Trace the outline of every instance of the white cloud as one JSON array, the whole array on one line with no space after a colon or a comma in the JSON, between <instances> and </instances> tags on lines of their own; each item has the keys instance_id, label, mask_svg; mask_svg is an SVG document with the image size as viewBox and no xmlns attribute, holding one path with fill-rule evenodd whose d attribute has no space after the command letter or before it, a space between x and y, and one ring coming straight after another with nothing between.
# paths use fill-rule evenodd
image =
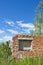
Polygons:
<instances>
[{"instance_id":1,"label":"white cloud","mask_svg":"<svg viewBox=\"0 0 43 65\"><path fill-rule=\"evenodd\" d=\"M4 39L0 38L0 42L1 41Z\"/></svg>"},{"instance_id":2,"label":"white cloud","mask_svg":"<svg viewBox=\"0 0 43 65\"><path fill-rule=\"evenodd\" d=\"M30 34L30 30L28 29L23 29L23 32L26 34Z\"/></svg>"},{"instance_id":3,"label":"white cloud","mask_svg":"<svg viewBox=\"0 0 43 65\"><path fill-rule=\"evenodd\" d=\"M35 26L31 23L23 23L23 21L16 21L19 26L25 28L29 28L33 29L34 27Z\"/></svg>"},{"instance_id":4,"label":"white cloud","mask_svg":"<svg viewBox=\"0 0 43 65\"><path fill-rule=\"evenodd\" d=\"M35 28L33 24L34 23L26 23L22 21L16 21L19 26L22 27L22 32L28 34L30 34L31 30L35 30Z\"/></svg>"},{"instance_id":5,"label":"white cloud","mask_svg":"<svg viewBox=\"0 0 43 65\"><path fill-rule=\"evenodd\" d=\"M16 21L19 26L23 28L22 29L23 33L26 33L27 34L31 32L31 30L35 30L35 28L33 24L34 23L25 23L22 21Z\"/></svg>"},{"instance_id":6,"label":"white cloud","mask_svg":"<svg viewBox=\"0 0 43 65\"><path fill-rule=\"evenodd\" d=\"M11 29L7 29L7 31L11 32L13 34L18 34L18 31Z\"/></svg>"},{"instance_id":7,"label":"white cloud","mask_svg":"<svg viewBox=\"0 0 43 65\"><path fill-rule=\"evenodd\" d=\"M14 26L14 22L9 20L4 21L9 25L12 26Z\"/></svg>"},{"instance_id":8,"label":"white cloud","mask_svg":"<svg viewBox=\"0 0 43 65\"><path fill-rule=\"evenodd\" d=\"M1 35L4 31L0 29L0 33Z\"/></svg>"},{"instance_id":9,"label":"white cloud","mask_svg":"<svg viewBox=\"0 0 43 65\"><path fill-rule=\"evenodd\" d=\"M7 40L12 40L12 36L9 36L5 35L4 37L0 38L0 42L9 41Z\"/></svg>"},{"instance_id":10,"label":"white cloud","mask_svg":"<svg viewBox=\"0 0 43 65\"><path fill-rule=\"evenodd\" d=\"M2 38L4 39L2 40L7 41L12 39L12 36L7 36L7 35Z\"/></svg>"},{"instance_id":11,"label":"white cloud","mask_svg":"<svg viewBox=\"0 0 43 65\"><path fill-rule=\"evenodd\" d=\"M14 26L15 22L14 24L14 20L13 22L12 20L0 17L0 20L5 23L6 23L11 26Z\"/></svg>"}]
</instances>

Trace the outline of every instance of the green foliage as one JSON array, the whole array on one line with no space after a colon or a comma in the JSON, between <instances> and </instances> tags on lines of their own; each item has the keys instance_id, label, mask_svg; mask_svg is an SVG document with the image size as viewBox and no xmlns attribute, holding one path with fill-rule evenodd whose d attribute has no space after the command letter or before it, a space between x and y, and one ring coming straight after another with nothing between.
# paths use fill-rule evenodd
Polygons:
<instances>
[{"instance_id":1,"label":"green foliage","mask_svg":"<svg viewBox=\"0 0 43 65\"><path fill-rule=\"evenodd\" d=\"M35 30L33 30L31 31L31 35L35 36L33 35L38 36L36 35L40 36L38 35L43 35L43 1L39 2L39 3L36 9L36 13L35 20L34 24Z\"/></svg>"},{"instance_id":2,"label":"green foliage","mask_svg":"<svg viewBox=\"0 0 43 65\"><path fill-rule=\"evenodd\" d=\"M8 58L11 54L11 51L9 47L9 42L8 40L5 44L4 42L0 44L0 58L4 58L4 59Z\"/></svg>"},{"instance_id":3,"label":"green foliage","mask_svg":"<svg viewBox=\"0 0 43 65\"><path fill-rule=\"evenodd\" d=\"M7 43L1 43L0 46L0 65L43 65L43 56L39 57L35 57L31 56L20 59L15 58L11 59L11 52L9 46L9 41L5 42Z\"/></svg>"}]
</instances>

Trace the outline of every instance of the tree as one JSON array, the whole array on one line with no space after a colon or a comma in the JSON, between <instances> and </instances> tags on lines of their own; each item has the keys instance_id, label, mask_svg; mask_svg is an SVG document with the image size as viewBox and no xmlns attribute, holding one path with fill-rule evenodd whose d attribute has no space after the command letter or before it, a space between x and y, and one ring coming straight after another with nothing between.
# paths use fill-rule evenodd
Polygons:
<instances>
[{"instance_id":1,"label":"tree","mask_svg":"<svg viewBox=\"0 0 43 65\"><path fill-rule=\"evenodd\" d=\"M32 30L31 34L32 32L34 36L35 35L42 35L43 33L43 1L41 1L38 5L35 11L36 11L36 16L34 24L35 28L35 30Z\"/></svg>"}]
</instances>

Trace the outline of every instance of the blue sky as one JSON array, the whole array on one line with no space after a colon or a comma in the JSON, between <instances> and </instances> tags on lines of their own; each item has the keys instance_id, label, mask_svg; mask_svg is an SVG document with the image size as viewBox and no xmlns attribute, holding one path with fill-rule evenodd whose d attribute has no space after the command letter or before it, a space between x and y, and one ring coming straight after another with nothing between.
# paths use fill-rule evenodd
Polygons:
<instances>
[{"instance_id":1,"label":"blue sky","mask_svg":"<svg viewBox=\"0 0 43 65\"><path fill-rule=\"evenodd\" d=\"M17 35L15 34L20 34L25 33L26 34L30 34L30 31L34 29L34 25L33 25L36 12L35 11L35 10L37 6L40 1L41 0L0 0L0 41L6 40L5 41L13 38L11 37Z\"/></svg>"}]
</instances>

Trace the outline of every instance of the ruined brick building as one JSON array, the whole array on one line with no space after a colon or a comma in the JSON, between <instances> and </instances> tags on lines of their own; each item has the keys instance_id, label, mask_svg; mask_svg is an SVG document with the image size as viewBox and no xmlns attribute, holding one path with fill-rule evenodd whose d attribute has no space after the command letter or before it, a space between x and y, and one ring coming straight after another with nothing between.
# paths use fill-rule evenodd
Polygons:
<instances>
[{"instance_id":1,"label":"ruined brick building","mask_svg":"<svg viewBox=\"0 0 43 65\"><path fill-rule=\"evenodd\" d=\"M10 43L11 53L12 51L12 56L20 58L19 57L23 58L22 57L30 56L35 55L33 56L39 55L37 56L43 55L43 36L32 36L21 34L19 34L17 35L12 38L12 42Z\"/></svg>"}]
</instances>

